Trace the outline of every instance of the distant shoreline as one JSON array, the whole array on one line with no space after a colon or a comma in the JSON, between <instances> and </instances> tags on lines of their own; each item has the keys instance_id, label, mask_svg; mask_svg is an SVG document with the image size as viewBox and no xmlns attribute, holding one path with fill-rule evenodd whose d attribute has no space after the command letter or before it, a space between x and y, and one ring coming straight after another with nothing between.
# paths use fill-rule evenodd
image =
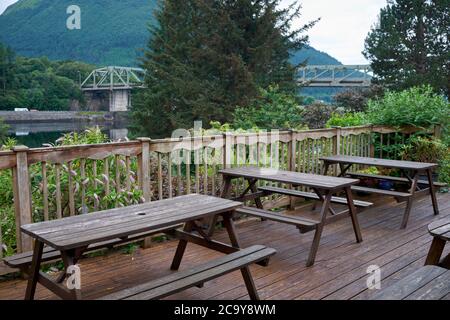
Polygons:
<instances>
[{"instance_id":1,"label":"distant shoreline","mask_svg":"<svg viewBox=\"0 0 450 320\"><path fill-rule=\"evenodd\" d=\"M53 122L94 122L98 123L105 122L118 122L127 121L128 119L129 112L109 112L69 111L0 111L0 118L7 124L19 123L36 122L50 123Z\"/></svg>"}]
</instances>

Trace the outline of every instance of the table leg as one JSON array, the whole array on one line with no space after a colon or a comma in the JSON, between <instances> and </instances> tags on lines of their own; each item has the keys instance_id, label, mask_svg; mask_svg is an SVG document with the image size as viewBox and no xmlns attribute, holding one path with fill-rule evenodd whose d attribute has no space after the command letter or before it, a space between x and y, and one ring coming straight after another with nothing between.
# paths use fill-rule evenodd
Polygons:
<instances>
[{"instance_id":1,"label":"table leg","mask_svg":"<svg viewBox=\"0 0 450 320\"><path fill-rule=\"evenodd\" d=\"M436 190L433 181L432 177L432 173L431 169L428 169L427 172L428 179L430 191L434 212L435 215L439 215L439 211L438 204L436 197Z\"/></svg>"},{"instance_id":2,"label":"table leg","mask_svg":"<svg viewBox=\"0 0 450 320\"><path fill-rule=\"evenodd\" d=\"M231 177L227 176L224 176L223 179L223 186L221 192L221 198L226 198L227 200L230 196L231 195L232 181Z\"/></svg>"},{"instance_id":3,"label":"table leg","mask_svg":"<svg viewBox=\"0 0 450 320\"><path fill-rule=\"evenodd\" d=\"M350 187L346 187L348 188L345 188L345 192L349 210L350 215L352 222L355 235L357 242L360 243L363 241L359 224L357 216L357 211L353 201L353 195Z\"/></svg>"},{"instance_id":4,"label":"table leg","mask_svg":"<svg viewBox=\"0 0 450 320\"><path fill-rule=\"evenodd\" d=\"M441 239L437 237L434 237L426 259L425 265L438 265L440 261L446 242L446 241Z\"/></svg>"},{"instance_id":5,"label":"table leg","mask_svg":"<svg viewBox=\"0 0 450 320\"><path fill-rule=\"evenodd\" d=\"M411 195L407 200L407 202L403 218L401 225L401 229L405 229L407 226L408 221L410 213L414 199L414 195L416 191L417 187L418 181L419 176L417 171L415 171L413 177L410 189L410 193Z\"/></svg>"},{"instance_id":6,"label":"table leg","mask_svg":"<svg viewBox=\"0 0 450 320\"><path fill-rule=\"evenodd\" d=\"M25 296L25 300L33 300L35 295L36 287L38 282L41 263L43 250L44 246L44 243L38 240L35 240L33 255L32 262L30 269L30 273L29 277Z\"/></svg>"},{"instance_id":7,"label":"table leg","mask_svg":"<svg viewBox=\"0 0 450 320\"><path fill-rule=\"evenodd\" d=\"M250 189L252 192L253 193L257 193L258 191L258 189L256 185L257 181L258 180L248 180L248 182L250 185ZM259 198L255 198L255 203L258 209L263 209L263 205L261 199Z\"/></svg>"},{"instance_id":8,"label":"table leg","mask_svg":"<svg viewBox=\"0 0 450 320\"><path fill-rule=\"evenodd\" d=\"M171 265L171 270L178 270L182 260L188 242L185 240L181 239L178 244L176 252ZM188 233L192 232L194 222L190 221L185 224L184 231Z\"/></svg>"},{"instance_id":9,"label":"table leg","mask_svg":"<svg viewBox=\"0 0 450 320\"><path fill-rule=\"evenodd\" d=\"M233 222L231 213L227 213L222 215L224 224L230 239L230 241L233 247L240 248L238 236ZM251 300L259 300L259 296L251 274L250 270L248 266L247 266L240 269L249 295Z\"/></svg>"},{"instance_id":10,"label":"table leg","mask_svg":"<svg viewBox=\"0 0 450 320\"><path fill-rule=\"evenodd\" d=\"M325 199L322 205L321 211L320 216L321 214L321 220L316 229L312 245L310 251L306 266L309 267L313 265L315 260L319 245L323 228L326 222L326 218L330 204L332 196L332 192L328 192L325 196Z\"/></svg>"},{"instance_id":11,"label":"table leg","mask_svg":"<svg viewBox=\"0 0 450 320\"><path fill-rule=\"evenodd\" d=\"M324 165L322 175L327 176L330 165L331 164L327 161L324 161Z\"/></svg>"},{"instance_id":12,"label":"table leg","mask_svg":"<svg viewBox=\"0 0 450 320\"><path fill-rule=\"evenodd\" d=\"M340 168L340 172L338 176L339 177L344 177L346 173L351 167L354 164L347 164L347 166L344 165L346 164L341 163L339 164Z\"/></svg>"},{"instance_id":13,"label":"table leg","mask_svg":"<svg viewBox=\"0 0 450 320\"><path fill-rule=\"evenodd\" d=\"M232 183L232 178L229 176L224 176L223 179L223 184L220 196L222 198L229 199L231 195ZM206 233L210 238L214 233L215 226L217 223L218 215L215 215L209 219L209 221L204 220L207 225L207 229Z\"/></svg>"},{"instance_id":14,"label":"table leg","mask_svg":"<svg viewBox=\"0 0 450 320\"><path fill-rule=\"evenodd\" d=\"M79 260L88 247L86 247L88 246L76 249L75 248L72 252L72 257L73 255L72 261L72 265L73 265L77 264ZM56 281L58 283L62 283L66 277L67 275L67 269L70 264L69 265L65 265L64 271L61 272Z\"/></svg>"}]
</instances>

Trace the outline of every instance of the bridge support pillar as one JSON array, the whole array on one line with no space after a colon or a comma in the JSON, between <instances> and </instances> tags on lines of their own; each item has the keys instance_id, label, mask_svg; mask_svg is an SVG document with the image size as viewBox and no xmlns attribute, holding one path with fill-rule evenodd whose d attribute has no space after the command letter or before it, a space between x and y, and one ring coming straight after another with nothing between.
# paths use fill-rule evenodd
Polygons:
<instances>
[{"instance_id":1,"label":"bridge support pillar","mask_svg":"<svg viewBox=\"0 0 450 320\"><path fill-rule=\"evenodd\" d=\"M128 89L115 89L111 91L110 92L110 104L109 111L112 112L127 111L129 106L131 105L131 91Z\"/></svg>"}]
</instances>

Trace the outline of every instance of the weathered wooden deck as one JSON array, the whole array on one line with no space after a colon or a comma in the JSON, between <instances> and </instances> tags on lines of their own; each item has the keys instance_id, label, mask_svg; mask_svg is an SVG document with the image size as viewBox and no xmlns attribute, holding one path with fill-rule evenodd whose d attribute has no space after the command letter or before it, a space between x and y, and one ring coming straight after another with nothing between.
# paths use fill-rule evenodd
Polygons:
<instances>
[{"instance_id":1,"label":"weathered wooden deck","mask_svg":"<svg viewBox=\"0 0 450 320\"><path fill-rule=\"evenodd\" d=\"M367 289L367 268L371 265L381 266L382 287L388 286L423 265L432 238L427 231L427 225L433 221L450 214L450 194L438 194L438 198L441 214L435 218L429 197L423 197L417 200L412 211L407 230L399 230L404 205L385 198L375 199L376 205L359 215L364 241L360 244L356 244L350 220L346 218L325 227L316 262L312 268L306 268L305 263L312 240L313 234L300 235L295 227L272 222L247 221L237 226L242 245L264 244L277 249L278 253L271 260L270 267L253 266L251 269L262 299L368 299L374 292ZM82 273L82 289L85 299L91 299L170 273L169 267L176 245L175 241L156 245L152 248L138 251L131 255L115 252L105 256L88 258L81 261L80 265ZM240 272L236 272L205 284L203 289L194 288L170 297L170 299L248 299ZM219 254L190 243L181 268L194 265L212 258ZM22 280L0 281L0 299L23 299L26 282ZM54 299L53 294L38 285L37 299ZM225 235L221 232L216 234L217 239L225 239ZM446 248L446 255L450 248Z\"/></svg>"}]
</instances>

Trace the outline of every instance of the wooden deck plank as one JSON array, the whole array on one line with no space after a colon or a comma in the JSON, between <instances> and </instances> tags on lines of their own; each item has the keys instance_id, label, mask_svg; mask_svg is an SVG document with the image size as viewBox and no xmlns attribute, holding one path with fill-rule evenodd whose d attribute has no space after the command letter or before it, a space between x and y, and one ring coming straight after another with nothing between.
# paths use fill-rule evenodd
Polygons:
<instances>
[{"instance_id":1,"label":"wooden deck plank","mask_svg":"<svg viewBox=\"0 0 450 320\"><path fill-rule=\"evenodd\" d=\"M437 194L442 214L434 217L430 199L419 199L413 211L408 229L399 231L397 227L400 222L404 205L381 198L377 201L373 197L367 198L376 205L359 215L364 241L361 245L354 243L354 234L348 221L342 220L326 226L315 266L309 269L304 266L310 246L312 234L301 235L295 227L269 221L263 222L254 220L239 224L237 229L243 246L258 244L269 246L278 251L267 268L252 265L251 270L262 299L363 299L370 298L376 290L368 290L365 284L367 277L367 266L378 263L382 269L382 286L388 286L422 265L432 239L428 232L427 225L450 214L450 194ZM145 250L139 249L135 254L127 255L115 252L106 256L83 259L80 263L84 296L88 298L95 298L171 273L169 268L176 246L176 242L166 242ZM247 293L239 272L235 272L207 283L203 288L193 288L175 295L169 299L248 299ZM180 270L197 265L199 261L207 261L221 255L201 247L189 244ZM23 299L26 282L20 279L0 282L0 299ZM54 299L54 295L38 285L37 299ZM226 234L220 231L214 238L219 241L226 241Z\"/></svg>"},{"instance_id":2,"label":"wooden deck plank","mask_svg":"<svg viewBox=\"0 0 450 320\"><path fill-rule=\"evenodd\" d=\"M303 272L303 279L312 279L309 281L299 280L298 285L296 282L296 291L300 291L302 286L319 286L323 280L325 283L331 280L332 273L328 273L334 271L337 275L345 265L346 260L350 259L351 257L353 265L358 262L354 255L350 257L349 252L343 252L333 247L331 250L323 249L326 254L329 252L336 254L338 258L334 261L329 261L328 269L320 270L317 268L313 268L315 272L313 278L307 269L302 269L294 264L291 272L291 270L283 264L282 275L275 279L273 274L268 275L271 279L269 286L270 290L272 291L276 290L278 285L280 293L284 294L286 284L295 280L293 279L284 279L292 275L299 275L300 280ZM396 214L396 219L383 227L385 232L382 233L372 242L377 244L382 239L384 240L378 246L382 251L377 254L383 254L383 249L389 242L396 241L402 236L396 238L394 237L385 239L387 234L389 234L395 229L387 229L390 225L398 223L400 219ZM367 251L368 252L374 251L373 245L369 242L370 238L365 240L366 247L363 246L360 251L363 252ZM355 247L351 241L351 236L347 240L349 250L353 250ZM425 227L429 220L425 219L423 223L420 227L422 230ZM280 267L276 268L275 264L271 266L278 270ZM273 298L288 298L274 296ZM273 259L273 264L276 263L276 259ZM418 233L423 234L421 229ZM296 261L296 263L300 263L300 261Z\"/></svg>"}]
</instances>

